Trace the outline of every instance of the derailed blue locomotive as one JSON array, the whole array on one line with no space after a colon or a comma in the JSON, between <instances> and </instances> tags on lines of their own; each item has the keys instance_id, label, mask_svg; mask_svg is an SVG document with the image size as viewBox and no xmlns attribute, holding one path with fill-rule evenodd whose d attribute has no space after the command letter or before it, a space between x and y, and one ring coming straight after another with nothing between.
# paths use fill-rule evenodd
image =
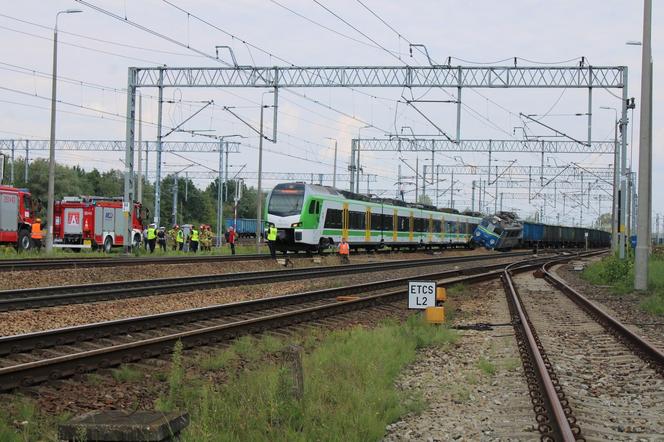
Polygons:
<instances>
[{"instance_id":1,"label":"derailed blue locomotive","mask_svg":"<svg viewBox=\"0 0 664 442\"><path fill-rule=\"evenodd\" d=\"M582 227L573 227L557 226L517 220L515 214L501 212L494 215L484 217L475 230L473 237L474 242L486 248L501 251L507 251L513 248L578 248L587 246L591 248L609 247L611 239L611 234L605 231Z\"/></svg>"}]
</instances>

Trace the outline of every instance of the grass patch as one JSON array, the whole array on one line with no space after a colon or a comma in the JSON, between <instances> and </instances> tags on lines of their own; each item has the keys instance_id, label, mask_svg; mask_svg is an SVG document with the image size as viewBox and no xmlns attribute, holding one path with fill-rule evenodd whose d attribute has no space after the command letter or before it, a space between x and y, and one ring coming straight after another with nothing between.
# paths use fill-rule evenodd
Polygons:
<instances>
[{"instance_id":1,"label":"grass patch","mask_svg":"<svg viewBox=\"0 0 664 442\"><path fill-rule=\"evenodd\" d=\"M201 358L198 363L199 367L204 371L215 371L227 368L233 365L237 361L238 357L237 353L231 349L225 349L212 355Z\"/></svg>"},{"instance_id":2,"label":"grass patch","mask_svg":"<svg viewBox=\"0 0 664 442\"><path fill-rule=\"evenodd\" d=\"M460 283L450 286L452 287L447 288L447 295L453 297L463 297L463 296L468 294L468 285L464 283Z\"/></svg>"},{"instance_id":3,"label":"grass patch","mask_svg":"<svg viewBox=\"0 0 664 442\"><path fill-rule=\"evenodd\" d=\"M664 316L664 293L662 292L652 294L647 297L640 303L640 307L645 311L651 314L659 316Z\"/></svg>"},{"instance_id":4,"label":"grass patch","mask_svg":"<svg viewBox=\"0 0 664 442\"><path fill-rule=\"evenodd\" d=\"M182 438L186 441L253 440L291 441L328 440L358 441L377 440L383 436L385 426L405 413L421 411L426 406L420 395L410 396L394 389L394 381L404 367L415 359L417 348L434 345L443 346L455 342L456 333L446 328L427 325L415 315L403 325L389 324L369 330L361 328L333 332L319 340L318 344L311 352L304 355L304 397L300 403L290 395L292 374L277 361L238 373L226 384L215 386L210 383L190 385L190 381L178 382L176 390L181 402L174 401L172 391L158 402L163 410L179 405L191 413L192 422ZM284 347L279 339L251 339L238 340L230 349L244 358L258 349L262 352ZM169 378L183 379L179 373ZM181 361L172 365L176 372Z\"/></svg>"},{"instance_id":5,"label":"grass patch","mask_svg":"<svg viewBox=\"0 0 664 442\"><path fill-rule=\"evenodd\" d=\"M582 274L582 278L595 285L607 285L611 286L611 292L618 294L625 294L633 291L634 275L634 263L633 258L621 260L615 256L609 256L586 267ZM664 257L660 254L652 254L649 264L648 294L644 298L640 304L640 308L654 315L664 316Z\"/></svg>"},{"instance_id":6,"label":"grass patch","mask_svg":"<svg viewBox=\"0 0 664 442\"><path fill-rule=\"evenodd\" d=\"M112 371L112 375L116 381L121 382L137 382L143 379L144 377L143 373L139 370L135 368L131 367L127 365L123 365L118 368Z\"/></svg>"},{"instance_id":7,"label":"grass patch","mask_svg":"<svg viewBox=\"0 0 664 442\"><path fill-rule=\"evenodd\" d=\"M496 365L487 359L481 356L477 364L478 368L484 373L491 376L495 374L497 370Z\"/></svg>"},{"instance_id":8,"label":"grass patch","mask_svg":"<svg viewBox=\"0 0 664 442\"><path fill-rule=\"evenodd\" d=\"M501 363L501 368L507 371L512 371L522 366L522 363L520 359L515 357L511 357L504 359Z\"/></svg>"},{"instance_id":9,"label":"grass patch","mask_svg":"<svg viewBox=\"0 0 664 442\"><path fill-rule=\"evenodd\" d=\"M3 404L3 409L0 413L0 441L5 442L58 441L57 432L58 423L62 423L71 418L71 414L67 413L57 416L46 416L41 414L35 402L31 399L21 396L17 396L12 402Z\"/></svg>"}]
</instances>

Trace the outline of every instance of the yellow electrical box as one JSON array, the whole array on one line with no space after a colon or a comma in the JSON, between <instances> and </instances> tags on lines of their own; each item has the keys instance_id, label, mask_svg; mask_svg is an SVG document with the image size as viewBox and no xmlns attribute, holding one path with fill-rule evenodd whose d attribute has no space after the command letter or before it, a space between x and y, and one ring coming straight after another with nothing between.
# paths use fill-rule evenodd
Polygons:
<instances>
[{"instance_id":1,"label":"yellow electrical box","mask_svg":"<svg viewBox=\"0 0 664 442\"><path fill-rule=\"evenodd\" d=\"M446 288L444 287L437 287L436 297L436 301L438 302L442 302L446 301Z\"/></svg>"},{"instance_id":2,"label":"yellow electrical box","mask_svg":"<svg viewBox=\"0 0 664 442\"><path fill-rule=\"evenodd\" d=\"M425 310L425 318L428 323L437 324L442 324L445 320L445 316L444 307L427 307Z\"/></svg>"}]
</instances>

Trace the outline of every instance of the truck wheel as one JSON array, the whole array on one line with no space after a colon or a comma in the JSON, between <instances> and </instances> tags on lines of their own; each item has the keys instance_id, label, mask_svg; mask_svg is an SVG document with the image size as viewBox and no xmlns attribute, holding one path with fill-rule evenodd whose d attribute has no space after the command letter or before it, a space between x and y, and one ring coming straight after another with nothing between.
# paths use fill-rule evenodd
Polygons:
<instances>
[{"instance_id":1,"label":"truck wheel","mask_svg":"<svg viewBox=\"0 0 664 442\"><path fill-rule=\"evenodd\" d=\"M29 234L27 230L21 230L19 233L17 244L17 250L18 252L22 252L30 250L32 246L32 242Z\"/></svg>"},{"instance_id":2,"label":"truck wheel","mask_svg":"<svg viewBox=\"0 0 664 442\"><path fill-rule=\"evenodd\" d=\"M112 240L110 236L107 236L104 241L103 248L103 252L106 253L110 253L112 249Z\"/></svg>"},{"instance_id":3,"label":"truck wheel","mask_svg":"<svg viewBox=\"0 0 664 442\"><path fill-rule=\"evenodd\" d=\"M141 237L139 234L135 234L133 240L133 244L132 244L134 248L139 248L141 244Z\"/></svg>"}]
</instances>

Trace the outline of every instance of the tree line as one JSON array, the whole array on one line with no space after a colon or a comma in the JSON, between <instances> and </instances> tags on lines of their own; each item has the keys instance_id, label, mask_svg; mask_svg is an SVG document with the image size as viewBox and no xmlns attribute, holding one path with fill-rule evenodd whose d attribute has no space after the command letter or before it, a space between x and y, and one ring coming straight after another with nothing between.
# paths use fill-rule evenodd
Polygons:
<instances>
[{"instance_id":1,"label":"tree line","mask_svg":"<svg viewBox=\"0 0 664 442\"><path fill-rule=\"evenodd\" d=\"M124 193L124 172L114 169L103 172L96 169L87 171L79 166L68 166L56 163L55 196L56 200L69 196L91 195L109 197L122 197ZM186 223L197 224L208 224L216 229L217 198L219 186L217 178L202 189L196 186L193 181L183 176L179 176L177 182L177 223L182 224ZM30 189L34 200L42 203L37 215L45 219L48 183L48 159L37 159L29 163L27 183L24 174L24 159L17 159L14 165L15 177L13 186ZM161 179L160 216L162 226L170 227L172 216L174 184L174 175L170 174ZM256 218L256 206L257 190L242 183L242 196L238 203L237 218ZM229 201L224 201L224 219L233 216L233 200L236 190L236 181L230 181L222 186L222 192L227 193ZM143 180L143 204L150 212L150 221L154 213L154 184ZM9 165L5 164L2 184L10 185Z\"/></svg>"}]
</instances>

